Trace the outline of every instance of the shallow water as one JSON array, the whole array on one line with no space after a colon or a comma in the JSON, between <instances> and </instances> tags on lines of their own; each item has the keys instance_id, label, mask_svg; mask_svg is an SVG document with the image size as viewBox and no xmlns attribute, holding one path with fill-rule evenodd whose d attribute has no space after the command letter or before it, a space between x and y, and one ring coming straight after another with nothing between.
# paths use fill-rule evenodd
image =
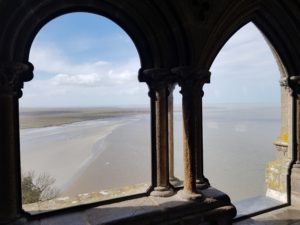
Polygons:
<instances>
[{"instance_id":1,"label":"shallow water","mask_svg":"<svg viewBox=\"0 0 300 225\"><path fill-rule=\"evenodd\" d=\"M139 115L135 116L81 122L55 127L21 130L21 141L22 165L23 170L33 170L37 172L47 172L57 179L56 185L61 190L63 195L73 195L143 182L150 183L151 172L150 121L149 115ZM206 176L214 186L229 194L233 200L238 200L266 194L264 182L266 162L275 158L275 148L271 143L279 135L280 123L279 108L269 107L236 108L214 107L204 109L204 167ZM176 112L174 116L175 176L182 178L183 172L182 149L182 127L181 112Z\"/></svg>"}]
</instances>

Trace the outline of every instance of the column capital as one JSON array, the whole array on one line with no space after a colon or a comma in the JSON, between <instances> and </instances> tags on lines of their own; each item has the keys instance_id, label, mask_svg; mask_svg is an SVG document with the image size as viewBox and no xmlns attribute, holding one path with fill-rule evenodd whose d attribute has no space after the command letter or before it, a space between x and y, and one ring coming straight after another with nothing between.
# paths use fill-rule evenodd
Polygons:
<instances>
[{"instance_id":1,"label":"column capital","mask_svg":"<svg viewBox=\"0 0 300 225\"><path fill-rule=\"evenodd\" d=\"M0 95L3 94L16 95L21 98L22 94L21 88L22 89L23 87L23 83L29 81L33 78L33 70L34 68L32 64L28 62L23 63L19 62L0 62Z\"/></svg>"},{"instance_id":2,"label":"column capital","mask_svg":"<svg viewBox=\"0 0 300 225\"><path fill-rule=\"evenodd\" d=\"M170 83L168 86L169 94L170 92L171 96L175 88L176 84L177 83Z\"/></svg>"},{"instance_id":3,"label":"column capital","mask_svg":"<svg viewBox=\"0 0 300 225\"><path fill-rule=\"evenodd\" d=\"M296 97L299 98L300 98L300 75L294 75L290 76L286 83L287 87L289 87L290 91L289 91L291 95Z\"/></svg>"},{"instance_id":4,"label":"column capital","mask_svg":"<svg viewBox=\"0 0 300 225\"><path fill-rule=\"evenodd\" d=\"M140 82L146 82L147 84L160 83L174 83L176 79L175 78L170 69L166 68L153 68L149 69L140 69L138 78Z\"/></svg>"},{"instance_id":5,"label":"column capital","mask_svg":"<svg viewBox=\"0 0 300 225\"><path fill-rule=\"evenodd\" d=\"M178 68L171 69L173 73L177 74L177 78L179 86L181 86L182 90L181 92L189 91L192 92L196 89L200 89L201 87L201 92L205 83L210 83L210 79L211 73L209 70L203 69L199 69L191 67L178 67Z\"/></svg>"},{"instance_id":6,"label":"column capital","mask_svg":"<svg viewBox=\"0 0 300 225\"><path fill-rule=\"evenodd\" d=\"M172 74L170 69L166 68L154 68L150 69L140 69L139 71L139 75L138 77L140 82L146 82L149 87L149 97L153 99L156 99L155 92L164 88L168 88L168 85L176 82L176 77Z\"/></svg>"}]
</instances>

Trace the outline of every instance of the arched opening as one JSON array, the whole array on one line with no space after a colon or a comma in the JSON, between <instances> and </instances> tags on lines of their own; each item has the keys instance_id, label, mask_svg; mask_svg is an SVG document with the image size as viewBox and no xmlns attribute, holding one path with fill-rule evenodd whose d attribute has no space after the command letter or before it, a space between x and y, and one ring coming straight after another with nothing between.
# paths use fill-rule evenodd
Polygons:
<instances>
[{"instance_id":1,"label":"arched opening","mask_svg":"<svg viewBox=\"0 0 300 225\"><path fill-rule=\"evenodd\" d=\"M204 86L204 118L203 122L204 134L205 173L210 180L212 185L226 192L232 198L240 216L276 206L287 202L287 178L289 158L287 153L288 143L287 119L288 109L286 91L280 85L279 81L284 74L280 74L278 67L270 49L264 38L254 24L249 23L236 32L222 49L211 68L212 75L211 84ZM214 169L217 164L219 169Z\"/></svg>"},{"instance_id":2,"label":"arched opening","mask_svg":"<svg viewBox=\"0 0 300 225\"><path fill-rule=\"evenodd\" d=\"M20 103L21 137L21 161L23 176L22 183L28 181L32 183L29 195L23 192L23 202L28 197L25 203L35 203L30 205L24 205L25 209L31 211L42 211L62 208L146 192L150 185L150 121L147 91L146 85L139 83L137 77L140 66L139 57L132 40L128 36L119 26L104 17L88 13L71 13L55 18L44 26L35 38L30 53L30 60L35 67L35 78L24 87L23 96ZM46 182L48 189L43 193L36 193L39 187Z\"/></svg>"}]
</instances>

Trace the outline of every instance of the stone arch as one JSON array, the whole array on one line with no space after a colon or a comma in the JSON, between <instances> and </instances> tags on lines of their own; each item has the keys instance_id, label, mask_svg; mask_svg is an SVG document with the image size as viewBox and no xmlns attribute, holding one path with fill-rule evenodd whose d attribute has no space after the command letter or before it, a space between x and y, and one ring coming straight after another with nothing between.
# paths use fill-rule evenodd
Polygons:
<instances>
[{"instance_id":1,"label":"stone arch","mask_svg":"<svg viewBox=\"0 0 300 225\"><path fill-rule=\"evenodd\" d=\"M164 68L171 68L178 65L178 59L187 62L185 50L185 42L181 34L181 28L176 27L176 19L171 10L167 18L165 11L169 9L157 3L149 1L125 1L105 0L101 1L95 0L64 0L38 1L34 0L22 1L17 0L0 3L0 25L1 29L0 38L0 49L1 73L4 77L0 86L6 94L1 100L5 101L1 108L1 115L13 115L4 123L1 122L1 132L8 135L2 135L0 142L6 151L5 155L1 160L1 170L0 177L6 180L8 185L4 187L2 193L5 193L5 198L1 202L0 223L14 220L24 214L22 208L21 195L20 188L21 184L20 165L20 150L18 103L18 99L21 95L21 89L23 86L23 82L31 80L32 76L33 67L28 61L29 54L32 42L37 33L45 24L58 16L73 12L88 12L104 16L113 21L126 31L133 41L139 53L142 69L156 69L165 71L164 76L170 75L170 71Z\"/></svg>"},{"instance_id":2,"label":"stone arch","mask_svg":"<svg viewBox=\"0 0 300 225\"><path fill-rule=\"evenodd\" d=\"M245 1L241 1L232 4L228 4L227 8L212 29L206 44L199 59L199 64L206 68L210 68L214 60L222 48L233 35L241 28L249 22L253 22L265 38L277 62L280 72L281 78L280 85L282 86L281 93L281 108L282 114L280 135L274 143L277 149L276 142L281 142L280 137L283 132L287 133L289 137L288 144L283 148L287 148L287 161L288 168L282 164L284 180L277 181L285 186L284 191L280 190L280 192L287 194L287 201L291 203L291 194L296 193L295 188L299 183L297 176L298 170L295 174L294 167L299 168L300 156L299 147L299 128L298 124L299 119L295 112L299 109L299 81L298 81L300 70L299 62L300 54L300 46L299 44L300 32L299 28L300 24L299 16L300 8L300 4L294 1L286 2L256 1L249 2Z\"/></svg>"},{"instance_id":3,"label":"stone arch","mask_svg":"<svg viewBox=\"0 0 300 225\"><path fill-rule=\"evenodd\" d=\"M235 1L232 5L228 4L227 8L218 21L216 26L213 29L205 47L203 50L203 54L200 58L200 64L208 68L210 67L221 49L228 40L242 27L249 22L253 22L267 39L272 47L281 60L289 75L290 74L299 73L300 70L298 61L300 54L300 48L297 40L299 40L300 33L299 28L297 31L297 26L299 26L299 21L295 14L297 10L300 11L300 6L295 4L294 2L288 3L261 1L253 1L249 3L245 1L240 1L238 5ZM237 10L240 13L236 13Z\"/></svg>"},{"instance_id":4,"label":"stone arch","mask_svg":"<svg viewBox=\"0 0 300 225\"><path fill-rule=\"evenodd\" d=\"M170 38L175 34L171 33L179 30L173 25L176 24L175 19L170 11L168 17L164 16L164 11L154 4L142 4L135 2L134 4L127 1L118 2L114 1L88 1L82 0L76 1L72 0L62 1L57 0L53 1L44 1L38 4L34 1L23 1L18 8L12 9L12 12L9 16L4 14L9 22L2 25L3 31L0 37L0 58L4 61L28 61L30 47L35 36L42 27L54 18L67 13L76 12L88 12L104 16L112 20L125 30L134 42L140 56L142 68L168 68L178 64L178 60L179 56L187 55L182 52L186 48L178 46L182 43L177 35L177 40ZM177 49L180 49L180 54ZM181 60L186 61L186 59Z\"/></svg>"}]
</instances>

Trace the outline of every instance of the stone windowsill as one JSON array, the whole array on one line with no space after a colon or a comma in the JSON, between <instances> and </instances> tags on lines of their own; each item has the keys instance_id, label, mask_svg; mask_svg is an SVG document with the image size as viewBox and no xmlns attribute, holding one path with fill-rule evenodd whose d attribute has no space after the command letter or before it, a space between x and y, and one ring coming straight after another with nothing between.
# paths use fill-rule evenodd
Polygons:
<instances>
[{"instance_id":1,"label":"stone windowsill","mask_svg":"<svg viewBox=\"0 0 300 225\"><path fill-rule=\"evenodd\" d=\"M154 197L149 196L101 206L76 212L58 214L54 216L45 217L41 219L34 219L35 217L29 218L33 220L29 223L32 225L84 225L119 224L126 225L149 225L153 224L157 225L162 224L179 224L183 225L188 224L200 224L206 221L211 221L221 223L220 221L230 222L236 214L236 209L230 202L228 196L214 188L209 188L203 191L204 198L202 200L192 201L187 201L180 198L177 194L171 197L166 198Z\"/></svg>"}]
</instances>

